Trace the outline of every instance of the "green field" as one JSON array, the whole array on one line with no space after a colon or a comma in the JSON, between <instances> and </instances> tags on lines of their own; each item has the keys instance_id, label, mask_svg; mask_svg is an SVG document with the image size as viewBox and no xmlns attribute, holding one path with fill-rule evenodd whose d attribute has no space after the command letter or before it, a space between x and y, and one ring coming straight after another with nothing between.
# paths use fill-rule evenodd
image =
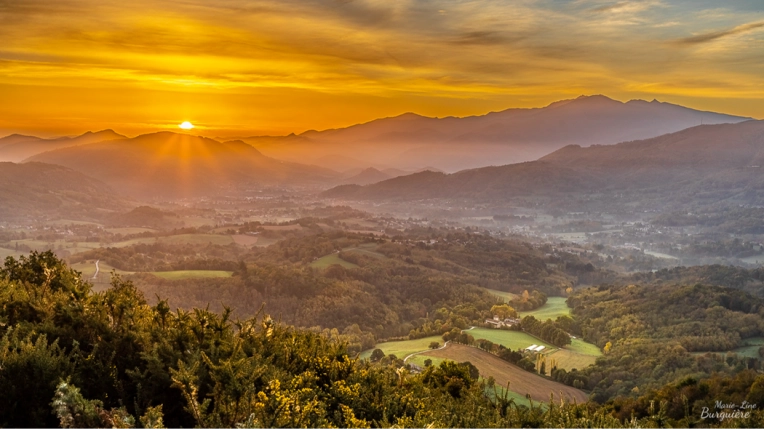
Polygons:
<instances>
[{"instance_id":1,"label":"green field","mask_svg":"<svg viewBox=\"0 0 764 429\"><path fill-rule=\"evenodd\" d=\"M22 252L18 252L12 249L0 248L0 260L1 258L3 260L9 256L12 256L16 258L26 253Z\"/></svg>"},{"instance_id":2,"label":"green field","mask_svg":"<svg viewBox=\"0 0 764 429\"><path fill-rule=\"evenodd\" d=\"M513 350L524 349L534 344L544 346L548 349L555 349L556 347L550 344L540 340L524 332L518 331L505 330L490 328L475 328L464 332L471 335L476 339L485 339L497 344L500 344Z\"/></svg>"},{"instance_id":3,"label":"green field","mask_svg":"<svg viewBox=\"0 0 764 429\"><path fill-rule=\"evenodd\" d=\"M318 259L310 264L311 267L318 268L326 268L332 265L336 264L341 266L345 268L357 268L358 265L345 261L340 258L336 252Z\"/></svg>"},{"instance_id":4,"label":"green field","mask_svg":"<svg viewBox=\"0 0 764 429\"><path fill-rule=\"evenodd\" d=\"M756 358L760 358L759 352L759 348L764 345L764 337L751 337L753 338L748 338L742 341L743 346L730 350L727 352L711 352L712 353L719 354L723 355L727 353L734 353L740 356L745 357ZM703 355L710 352L692 352L693 355Z\"/></svg>"},{"instance_id":5,"label":"green field","mask_svg":"<svg viewBox=\"0 0 764 429\"><path fill-rule=\"evenodd\" d=\"M486 289L487 291L496 296L501 298L505 301L503 302L508 302L517 298L518 298L518 295L508 292L501 291L492 289Z\"/></svg>"},{"instance_id":6,"label":"green field","mask_svg":"<svg viewBox=\"0 0 764 429\"><path fill-rule=\"evenodd\" d=\"M355 247L343 249L344 252L356 252L368 256L379 259L386 259L388 258L384 255L375 251L377 249L378 245L374 243L367 243Z\"/></svg>"},{"instance_id":7,"label":"green field","mask_svg":"<svg viewBox=\"0 0 764 429\"><path fill-rule=\"evenodd\" d=\"M169 280L178 280L192 278L222 278L231 277L233 273L232 271L209 270L179 270L177 271L151 272L153 275Z\"/></svg>"},{"instance_id":8,"label":"green field","mask_svg":"<svg viewBox=\"0 0 764 429\"><path fill-rule=\"evenodd\" d=\"M31 239L25 239L23 240L13 240L9 243L14 246L16 244L28 246L31 250L42 251L53 250L54 252L58 250L65 250L72 254L81 252L100 247L102 245L98 242L71 242L63 240L48 241Z\"/></svg>"},{"instance_id":9,"label":"green field","mask_svg":"<svg viewBox=\"0 0 764 429\"><path fill-rule=\"evenodd\" d=\"M533 315L537 319L544 321L548 319L555 319L559 316L565 315L566 316L570 316L570 308L567 306L565 297L549 297L546 304L536 310L519 312L521 318L529 315Z\"/></svg>"},{"instance_id":10,"label":"green field","mask_svg":"<svg viewBox=\"0 0 764 429\"><path fill-rule=\"evenodd\" d=\"M120 227L118 228L109 228L104 230L108 232L114 234L121 234L125 235L138 234L146 232L150 232L152 233L158 231L150 228L134 227Z\"/></svg>"},{"instance_id":11,"label":"green field","mask_svg":"<svg viewBox=\"0 0 764 429\"><path fill-rule=\"evenodd\" d=\"M394 341L379 343L374 347L381 349L386 355L393 354L398 358L402 359L412 353L429 350L429 343L436 341L443 345L443 340L441 336L432 336L413 340ZM363 359L369 358L373 350L372 348L361 353L360 356ZM417 363L417 361L412 361L412 363ZM422 366L424 359L422 359ZM416 357L412 357L414 360Z\"/></svg>"},{"instance_id":12,"label":"green field","mask_svg":"<svg viewBox=\"0 0 764 429\"><path fill-rule=\"evenodd\" d=\"M570 340L572 341L570 345L565 346L565 349L581 354L598 357L602 356L602 352L596 345L586 342L579 338L577 338Z\"/></svg>"},{"instance_id":13,"label":"green field","mask_svg":"<svg viewBox=\"0 0 764 429\"><path fill-rule=\"evenodd\" d=\"M81 262L83 263L70 264L70 268L74 269L82 273L82 278L85 280L90 280L95 273L96 269L95 264L95 260L91 262ZM118 274L133 274L133 272L125 271L117 269L103 262L99 262L99 274L108 274L114 271Z\"/></svg>"}]
</instances>

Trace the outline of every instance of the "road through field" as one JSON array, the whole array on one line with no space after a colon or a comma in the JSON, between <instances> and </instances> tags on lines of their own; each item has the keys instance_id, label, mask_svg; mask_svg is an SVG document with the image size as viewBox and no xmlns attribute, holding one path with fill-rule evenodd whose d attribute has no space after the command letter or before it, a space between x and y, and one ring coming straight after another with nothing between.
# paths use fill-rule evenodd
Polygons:
<instances>
[{"instance_id":1,"label":"road through field","mask_svg":"<svg viewBox=\"0 0 764 429\"><path fill-rule=\"evenodd\" d=\"M556 399L562 394L568 400L574 400L579 404L587 401L588 395L580 390L548 379L524 370L482 350L464 345L451 342L446 346L440 349L427 351L420 355L444 358L459 362L469 361L478 368L481 376L487 378L491 375L496 381L497 385L504 386L510 381L510 390L524 395L529 393L533 400L547 402L550 397L550 393L554 393Z\"/></svg>"}]
</instances>

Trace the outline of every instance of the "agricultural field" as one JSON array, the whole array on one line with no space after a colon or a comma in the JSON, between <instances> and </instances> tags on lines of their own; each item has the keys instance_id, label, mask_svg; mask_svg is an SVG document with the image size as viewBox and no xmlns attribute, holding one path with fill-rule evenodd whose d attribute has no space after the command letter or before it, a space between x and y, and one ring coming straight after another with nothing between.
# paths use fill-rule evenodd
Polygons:
<instances>
[{"instance_id":1,"label":"agricultural field","mask_svg":"<svg viewBox=\"0 0 764 429\"><path fill-rule=\"evenodd\" d=\"M146 232L153 233L158 231L155 229L140 227L119 227L115 228L108 228L104 231L114 234L130 235L134 234L138 234Z\"/></svg>"},{"instance_id":2,"label":"agricultural field","mask_svg":"<svg viewBox=\"0 0 764 429\"><path fill-rule=\"evenodd\" d=\"M257 245L260 237L251 235L243 234L239 234L235 235L232 235L232 238L236 244L247 247L251 247Z\"/></svg>"},{"instance_id":3,"label":"agricultural field","mask_svg":"<svg viewBox=\"0 0 764 429\"><path fill-rule=\"evenodd\" d=\"M25 254L25 252L21 252L10 249L2 248L0 248L0 259L4 260L6 257L10 256L17 258L20 256Z\"/></svg>"},{"instance_id":4,"label":"agricultural field","mask_svg":"<svg viewBox=\"0 0 764 429\"><path fill-rule=\"evenodd\" d=\"M450 343L445 349L429 351L419 356L446 358L458 362L468 361L477 367L483 377L491 376L496 380L496 384L500 386L506 386L509 381L510 390L522 395L529 394L534 401L548 402L551 393L558 397L561 393L569 400L574 400L580 403L587 402L588 394L580 390L548 379L524 370L501 359L491 354L476 348L454 343Z\"/></svg>"},{"instance_id":5,"label":"agricultural field","mask_svg":"<svg viewBox=\"0 0 764 429\"><path fill-rule=\"evenodd\" d=\"M69 254L73 254L89 250L95 248L101 247L101 243L97 242L86 242L82 241L78 242L74 242L62 240L47 241L43 240L29 239L24 239L22 240L14 240L10 241L10 245L14 247L17 243L20 246L27 246L32 250L41 251L45 251L49 250L56 251L66 250Z\"/></svg>"},{"instance_id":6,"label":"agricultural field","mask_svg":"<svg viewBox=\"0 0 764 429\"><path fill-rule=\"evenodd\" d=\"M764 337L751 337L753 338L748 338L742 341L743 346L730 350L726 352L713 352L711 353L719 354L734 353L740 356L752 358L756 358L757 359L761 357L759 354L759 348L764 346ZM691 354L698 355L703 355L709 352L694 352Z\"/></svg>"},{"instance_id":7,"label":"agricultural field","mask_svg":"<svg viewBox=\"0 0 764 429\"><path fill-rule=\"evenodd\" d=\"M486 289L487 291L496 296L503 299L505 301L503 302L508 302L517 298L518 298L518 295L508 292L501 291L492 289Z\"/></svg>"},{"instance_id":8,"label":"agricultural field","mask_svg":"<svg viewBox=\"0 0 764 429\"><path fill-rule=\"evenodd\" d=\"M549 297L546 304L535 310L519 312L520 318L530 315L534 316L538 320L544 321L548 319L555 319L560 316L570 316L570 308L567 306L565 297Z\"/></svg>"},{"instance_id":9,"label":"agricultural field","mask_svg":"<svg viewBox=\"0 0 764 429\"><path fill-rule=\"evenodd\" d=\"M569 372L574 368L580 370L594 364L598 356L578 353L565 348L561 349L557 349L545 355L547 364L547 368L551 368L551 360L555 361L557 368L564 369Z\"/></svg>"},{"instance_id":10,"label":"agricultural field","mask_svg":"<svg viewBox=\"0 0 764 429\"><path fill-rule=\"evenodd\" d=\"M164 279L171 280L179 280L191 278L222 278L231 277L233 273L232 271L211 270L179 270L175 271L151 272L151 274Z\"/></svg>"},{"instance_id":11,"label":"agricultural field","mask_svg":"<svg viewBox=\"0 0 764 429\"><path fill-rule=\"evenodd\" d=\"M345 261L340 258L336 252L331 254L323 257L316 260L310 264L311 267L316 268L326 268L332 265L336 264L341 266L345 268L357 268L358 265Z\"/></svg>"},{"instance_id":12,"label":"agricultural field","mask_svg":"<svg viewBox=\"0 0 764 429\"><path fill-rule=\"evenodd\" d=\"M69 265L72 268L81 273L84 280L91 280L94 275L96 271L95 261L89 261ZM106 275L114 271L118 274L123 275L130 274L134 274L133 272L125 271L117 269L101 261L99 263L99 275Z\"/></svg>"},{"instance_id":13,"label":"agricultural field","mask_svg":"<svg viewBox=\"0 0 764 429\"><path fill-rule=\"evenodd\" d=\"M393 354L398 358L402 359L413 353L429 350L429 344L434 341L443 344L443 340L441 336L431 336L428 337L412 340L393 341L380 343L374 347L382 350L386 355ZM369 349L360 353L360 358L365 359L370 357L373 349ZM423 365L423 359L422 360L422 367Z\"/></svg>"},{"instance_id":14,"label":"agricultural field","mask_svg":"<svg viewBox=\"0 0 764 429\"><path fill-rule=\"evenodd\" d=\"M388 258L384 255L375 251L377 249L378 245L374 243L365 243L367 244L362 244L356 247L347 248L343 249L343 252L356 252L363 255L368 256L379 259L386 259Z\"/></svg>"},{"instance_id":15,"label":"agricultural field","mask_svg":"<svg viewBox=\"0 0 764 429\"><path fill-rule=\"evenodd\" d=\"M500 344L513 350L523 349L534 344L544 346L548 349L556 349L557 347L534 337L524 332L489 328L475 328L469 330L463 331L473 336L476 339L485 339L497 344Z\"/></svg>"},{"instance_id":16,"label":"agricultural field","mask_svg":"<svg viewBox=\"0 0 764 429\"><path fill-rule=\"evenodd\" d=\"M572 339L572 343L564 348L577 353L598 357L602 356L602 352L596 345L586 342L579 338Z\"/></svg>"}]
</instances>

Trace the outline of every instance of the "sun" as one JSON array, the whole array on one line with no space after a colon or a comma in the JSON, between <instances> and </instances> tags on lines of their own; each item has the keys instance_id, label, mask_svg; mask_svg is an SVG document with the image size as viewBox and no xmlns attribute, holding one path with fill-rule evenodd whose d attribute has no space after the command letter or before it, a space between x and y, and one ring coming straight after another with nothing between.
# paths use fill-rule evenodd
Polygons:
<instances>
[{"instance_id":1,"label":"sun","mask_svg":"<svg viewBox=\"0 0 764 429\"><path fill-rule=\"evenodd\" d=\"M187 121L185 121L177 126L180 126L178 127L185 130L189 130L194 128L194 125L191 123Z\"/></svg>"}]
</instances>

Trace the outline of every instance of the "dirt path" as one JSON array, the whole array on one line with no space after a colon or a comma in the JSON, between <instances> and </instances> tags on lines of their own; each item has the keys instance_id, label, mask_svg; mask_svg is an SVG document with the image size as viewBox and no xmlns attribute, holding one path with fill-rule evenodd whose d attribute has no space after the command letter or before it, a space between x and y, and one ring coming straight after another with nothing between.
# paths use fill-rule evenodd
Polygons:
<instances>
[{"instance_id":1,"label":"dirt path","mask_svg":"<svg viewBox=\"0 0 764 429\"><path fill-rule=\"evenodd\" d=\"M423 355L449 359L459 362L469 361L478 368L480 375L486 378L492 376L496 381L497 385L504 386L510 381L510 390L524 395L529 393L533 400L548 402L551 392L558 398L561 394L567 399L582 403L587 401L588 395L580 390L542 377L524 370L501 359L496 356L476 348L450 342L446 347L421 353Z\"/></svg>"}]
</instances>

